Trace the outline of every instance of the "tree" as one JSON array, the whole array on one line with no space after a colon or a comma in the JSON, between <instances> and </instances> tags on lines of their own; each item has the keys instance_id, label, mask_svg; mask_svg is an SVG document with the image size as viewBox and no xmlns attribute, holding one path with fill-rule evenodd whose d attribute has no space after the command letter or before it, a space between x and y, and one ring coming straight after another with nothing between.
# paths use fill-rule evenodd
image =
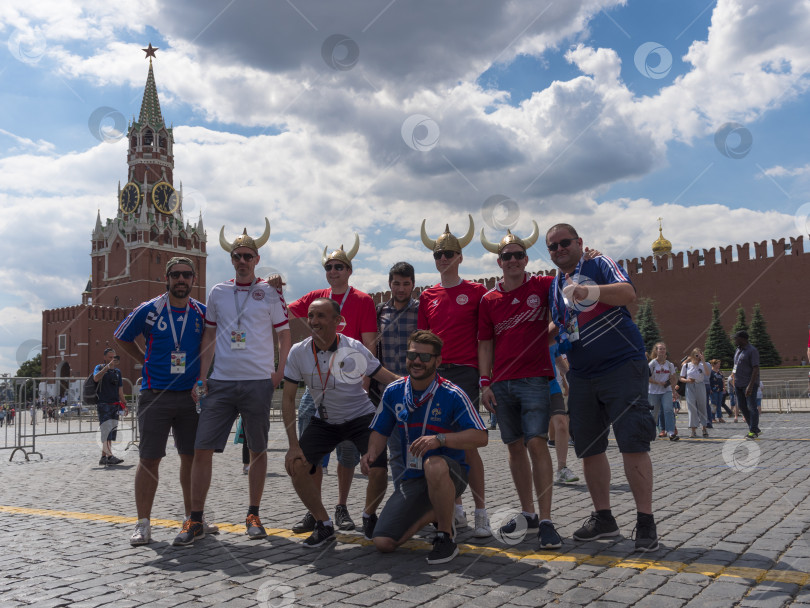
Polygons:
<instances>
[{"instance_id":1,"label":"tree","mask_svg":"<svg viewBox=\"0 0 810 608\"><path fill-rule=\"evenodd\" d=\"M748 331L748 325L746 320L745 311L741 304L737 310L737 318L732 328L731 333L732 336L739 331Z\"/></svg>"},{"instance_id":2,"label":"tree","mask_svg":"<svg viewBox=\"0 0 810 608\"><path fill-rule=\"evenodd\" d=\"M20 368L16 371L16 377L20 378L24 377L33 378L41 377L42 358L40 352L36 356L22 363ZM27 380L25 383L25 395L32 395L34 388L34 380Z\"/></svg>"},{"instance_id":3,"label":"tree","mask_svg":"<svg viewBox=\"0 0 810 608\"><path fill-rule=\"evenodd\" d=\"M660 330L653 311L653 302L651 298L642 298L639 303L639 306L636 317L636 322L642 337L645 347L646 353L651 353L654 345L658 342L662 340Z\"/></svg>"},{"instance_id":4,"label":"tree","mask_svg":"<svg viewBox=\"0 0 810 608\"><path fill-rule=\"evenodd\" d=\"M712 320L710 324L704 349L705 360L718 359L721 361L721 367L728 368L732 366L735 349L728 335L723 328L720 318L719 302L716 299L713 303Z\"/></svg>"},{"instance_id":5,"label":"tree","mask_svg":"<svg viewBox=\"0 0 810 608\"><path fill-rule=\"evenodd\" d=\"M752 313L752 320L748 331L750 343L758 350L760 359L760 365L763 367L773 367L780 366L782 362L781 357L775 348L771 339L766 329L766 323L762 315L759 302L754 305Z\"/></svg>"}]
</instances>

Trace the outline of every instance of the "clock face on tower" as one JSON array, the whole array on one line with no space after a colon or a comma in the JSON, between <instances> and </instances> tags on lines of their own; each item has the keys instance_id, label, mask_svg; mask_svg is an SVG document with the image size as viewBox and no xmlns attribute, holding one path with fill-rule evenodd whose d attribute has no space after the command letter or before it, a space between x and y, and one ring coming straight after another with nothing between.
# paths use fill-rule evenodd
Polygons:
<instances>
[{"instance_id":1,"label":"clock face on tower","mask_svg":"<svg viewBox=\"0 0 810 608\"><path fill-rule=\"evenodd\" d=\"M152 201L155 208L161 213L169 215L175 212L179 205L179 199L173 187L168 182L162 181L155 184L152 190Z\"/></svg>"},{"instance_id":2,"label":"clock face on tower","mask_svg":"<svg viewBox=\"0 0 810 608\"><path fill-rule=\"evenodd\" d=\"M140 190L137 184L133 182L128 182L120 192L119 202L120 210L124 213L130 214L136 211L140 202Z\"/></svg>"}]
</instances>

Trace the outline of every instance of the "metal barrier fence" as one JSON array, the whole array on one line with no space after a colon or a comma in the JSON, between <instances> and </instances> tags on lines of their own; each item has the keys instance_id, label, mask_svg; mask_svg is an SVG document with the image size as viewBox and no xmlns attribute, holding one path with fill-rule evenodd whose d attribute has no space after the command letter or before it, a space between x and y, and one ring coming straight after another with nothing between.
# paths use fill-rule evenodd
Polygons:
<instances>
[{"instance_id":1,"label":"metal barrier fence","mask_svg":"<svg viewBox=\"0 0 810 608\"><path fill-rule=\"evenodd\" d=\"M762 381L763 392L762 411L777 411L781 413L804 412L810 411L810 390L807 380L788 380Z\"/></svg>"},{"instance_id":2,"label":"metal barrier fence","mask_svg":"<svg viewBox=\"0 0 810 608\"><path fill-rule=\"evenodd\" d=\"M80 400L68 400L64 405L60 401L62 395L75 393L75 387L83 385L85 378L52 377L30 378L4 378L0 387L0 393L3 397L0 404L6 412L4 423L0 431L0 450L11 449L10 461L19 451L27 461L33 455L43 456L36 448L37 437L100 432L96 407L86 405ZM132 397L127 403L127 415L119 417L118 430L123 432L130 431L132 438L126 448L138 443L136 401ZM124 383L125 394L135 396L138 391L126 377ZM7 422L13 410L14 416L9 427ZM53 397L53 403L48 403L49 397Z\"/></svg>"}]
</instances>

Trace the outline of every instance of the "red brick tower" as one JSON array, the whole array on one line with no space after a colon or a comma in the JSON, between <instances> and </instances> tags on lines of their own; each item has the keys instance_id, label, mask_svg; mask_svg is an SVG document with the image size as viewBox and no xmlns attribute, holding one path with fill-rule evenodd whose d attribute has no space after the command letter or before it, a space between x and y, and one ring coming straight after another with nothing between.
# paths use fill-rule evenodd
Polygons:
<instances>
[{"instance_id":1,"label":"red brick tower","mask_svg":"<svg viewBox=\"0 0 810 608\"><path fill-rule=\"evenodd\" d=\"M194 260L197 272L197 283L191 294L196 300L205 301L207 241L201 215L195 224L184 219L182 182L176 191L173 182L174 160L172 127L167 127L162 116L151 59L156 49L150 45L146 50L149 66L139 117L128 126L127 181L123 187L118 183L117 215L102 222L100 209L91 236L91 277L82 295L82 304L43 312L42 347L43 377L86 376L95 364L101 362L104 348L114 344L113 333L118 324L137 305L166 291L165 264L173 256L183 256ZM125 378L135 382L141 371L124 354L121 369ZM60 393L68 387L63 383Z\"/></svg>"}]
</instances>

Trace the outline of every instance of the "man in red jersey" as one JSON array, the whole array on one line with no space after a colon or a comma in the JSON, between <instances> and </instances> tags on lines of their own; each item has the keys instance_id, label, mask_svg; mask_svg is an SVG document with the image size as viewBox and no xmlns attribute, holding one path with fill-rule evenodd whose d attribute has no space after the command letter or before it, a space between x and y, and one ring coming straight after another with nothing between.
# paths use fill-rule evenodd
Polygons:
<instances>
[{"instance_id":1,"label":"man in red jersey","mask_svg":"<svg viewBox=\"0 0 810 608\"><path fill-rule=\"evenodd\" d=\"M470 214L468 233L460 239L451 234L448 226L435 242L426 235L424 219L421 230L422 240L426 247L432 251L441 279L440 283L421 292L419 303L418 329L430 330L443 340L442 363L438 368L439 374L461 388L477 409L479 382L477 344L478 316L479 301L487 291L484 285L460 279L458 267L463 260L462 249L472 241L474 233L473 219ZM474 537L485 538L492 535L485 505L485 491L483 463L476 448L465 451L465 461L470 465L469 482L475 504L475 516ZM455 523L457 528L467 526L467 520L459 497L456 503Z\"/></svg>"},{"instance_id":2,"label":"man in red jersey","mask_svg":"<svg viewBox=\"0 0 810 608\"><path fill-rule=\"evenodd\" d=\"M496 412L501 428L502 441L508 446L510 468L526 523L525 532L536 532L542 549L558 549L562 542L551 521L553 470L547 443L551 404L549 382L555 375L549 352L549 291L554 278L547 276L531 276L524 271L528 263L527 249L535 243L539 235L537 224L533 222L534 231L524 241L510 232L496 245L487 240L482 229L481 242L488 251L498 254L498 264L503 272L503 280L484 295L479 306L478 353L482 402L489 411ZM519 527L519 515L500 528L503 535L513 535ZM532 481L537 495L539 514L535 512L532 494Z\"/></svg>"},{"instance_id":3,"label":"man in red jersey","mask_svg":"<svg viewBox=\"0 0 810 608\"><path fill-rule=\"evenodd\" d=\"M338 333L360 341L372 352L376 352L377 326L376 309L372 298L367 294L348 285L352 270L352 261L359 249L359 236L355 232L355 243L349 251L345 252L342 246L328 255L325 247L322 259L329 288L317 290L308 293L288 306L289 316L306 318L311 303L320 297L337 301L346 324L338 325ZM361 456L352 442L342 442L337 449L338 504L335 509L335 525L341 530L352 530L356 527L346 505L356 467ZM299 437L315 414L315 403L308 389L300 400L298 414ZM315 519L308 511L303 518L292 530L297 533L312 532L315 528ZM322 485L323 467L318 465L315 475L318 488ZM368 379L364 378L364 388L368 389ZM328 455L323 461L328 464Z\"/></svg>"}]
</instances>

